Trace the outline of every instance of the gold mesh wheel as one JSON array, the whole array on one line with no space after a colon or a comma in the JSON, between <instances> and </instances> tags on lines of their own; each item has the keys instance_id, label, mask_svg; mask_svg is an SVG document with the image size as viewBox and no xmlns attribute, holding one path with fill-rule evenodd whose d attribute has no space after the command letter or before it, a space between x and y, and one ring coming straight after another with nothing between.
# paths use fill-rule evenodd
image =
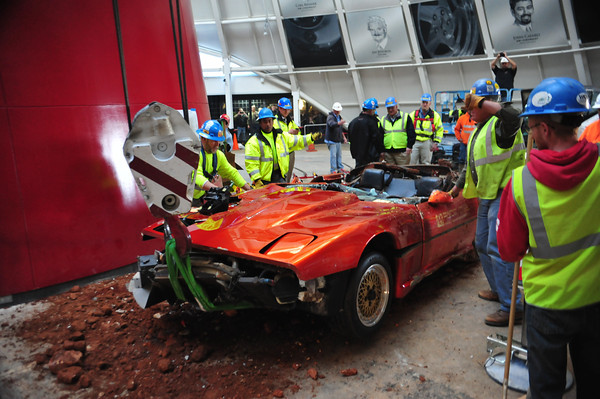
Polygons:
<instances>
[{"instance_id":1,"label":"gold mesh wheel","mask_svg":"<svg viewBox=\"0 0 600 399\"><path fill-rule=\"evenodd\" d=\"M373 264L366 270L361 279L358 288L356 299L356 308L358 317L361 323L367 327L371 327L377 324L383 316L389 299L390 287L390 283L389 276L384 266L380 264Z\"/></svg>"}]
</instances>

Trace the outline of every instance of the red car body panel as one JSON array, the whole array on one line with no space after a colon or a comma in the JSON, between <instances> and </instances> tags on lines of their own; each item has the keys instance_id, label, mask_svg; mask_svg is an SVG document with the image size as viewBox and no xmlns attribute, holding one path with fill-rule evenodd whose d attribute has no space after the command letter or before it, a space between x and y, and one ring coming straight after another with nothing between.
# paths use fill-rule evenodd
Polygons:
<instances>
[{"instance_id":1,"label":"red car body panel","mask_svg":"<svg viewBox=\"0 0 600 399\"><path fill-rule=\"evenodd\" d=\"M285 187L274 184L241 194L241 202L226 211L208 217L192 214L201 219L188 227L194 248L264 263L293 270L300 280L305 281L355 268L369 243L376 237L386 235L390 237L396 256L393 265L395 280L394 297L404 297L415 284L452 258L472 250L472 242L474 238L477 200L465 200L461 195L450 203L432 204L425 202L415 205L376 201L361 201L355 194L322 190L317 188L298 186ZM144 236L163 237L155 229L162 223L157 223L144 229Z\"/></svg>"}]
</instances>

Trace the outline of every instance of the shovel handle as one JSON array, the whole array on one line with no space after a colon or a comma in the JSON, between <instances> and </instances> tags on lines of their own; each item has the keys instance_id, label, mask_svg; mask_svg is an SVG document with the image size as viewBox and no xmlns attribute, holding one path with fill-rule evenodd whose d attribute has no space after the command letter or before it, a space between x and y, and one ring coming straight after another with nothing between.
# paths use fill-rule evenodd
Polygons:
<instances>
[{"instance_id":1,"label":"shovel handle","mask_svg":"<svg viewBox=\"0 0 600 399\"><path fill-rule=\"evenodd\" d=\"M509 321L507 342L505 360L504 370L503 389L503 399L507 398L508 385L510 366L510 361L512 357L512 345L514 326L516 310L517 286L519 270L519 262L514 262L514 269L512 285L511 304L509 316Z\"/></svg>"}]
</instances>

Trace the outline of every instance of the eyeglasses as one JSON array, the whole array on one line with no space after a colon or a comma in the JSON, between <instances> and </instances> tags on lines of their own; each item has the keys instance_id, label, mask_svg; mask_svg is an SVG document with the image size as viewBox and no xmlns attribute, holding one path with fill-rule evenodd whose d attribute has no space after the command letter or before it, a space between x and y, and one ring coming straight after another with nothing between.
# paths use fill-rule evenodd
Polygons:
<instances>
[{"instance_id":1,"label":"eyeglasses","mask_svg":"<svg viewBox=\"0 0 600 399\"><path fill-rule=\"evenodd\" d=\"M531 126L528 126L529 130L532 130L537 127L541 125L541 122L540 122L538 123L537 123Z\"/></svg>"}]
</instances>

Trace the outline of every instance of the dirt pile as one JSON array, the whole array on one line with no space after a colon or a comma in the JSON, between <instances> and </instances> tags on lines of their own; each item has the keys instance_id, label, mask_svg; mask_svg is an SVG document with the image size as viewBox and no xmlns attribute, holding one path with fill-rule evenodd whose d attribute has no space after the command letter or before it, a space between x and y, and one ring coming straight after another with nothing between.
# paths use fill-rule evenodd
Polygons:
<instances>
[{"instance_id":1,"label":"dirt pile","mask_svg":"<svg viewBox=\"0 0 600 399\"><path fill-rule=\"evenodd\" d=\"M310 328L321 320L309 315L272 312L262 310L241 312L208 314L200 312L189 305L171 306L163 302L145 310L140 309L126 287L131 274L111 280L83 287L73 287L70 292L47 299L51 306L37 317L26 321L16 328L15 334L30 343L49 344L47 350L34 356L37 371L52 373L68 389L90 398L124 396L135 398L166 397L189 398L219 398L284 397L286 392L294 393L301 389L288 377L295 374L300 379L309 378L303 364L310 363L310 355L306 354L320 345L320 337L328 328ZM283 323L288 324L287 332L297 335L288 337L285 333L272 334Z\"/></svg>"}]
</instances>

